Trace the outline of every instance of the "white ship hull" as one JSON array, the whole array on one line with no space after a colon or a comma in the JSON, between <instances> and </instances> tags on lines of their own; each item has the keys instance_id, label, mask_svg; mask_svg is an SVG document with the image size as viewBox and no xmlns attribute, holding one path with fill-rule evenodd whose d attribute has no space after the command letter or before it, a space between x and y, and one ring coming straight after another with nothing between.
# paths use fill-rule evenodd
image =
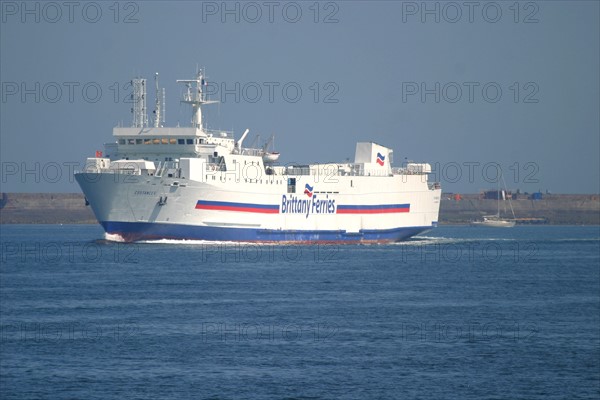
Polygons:
<instances>
[{"instance_id":1,"label":"white ship hull","mask_svg":"<svg viewBox=\"0 0 600 400\"><path fill-rule=\"evenodd\" d=\"M368 177L336 177L340 182L330 184L318 183L309 176L297 178L297 189L303 189L307 183L313 190L311 197L305 193L287 193L287 180L274 176L251 183L233 183L220 180L235 179L221 172L214 174L216 182L200 182L171 178L149 177L109 173L82 173L75 175L99 222L107 233L120 236L126 241L162 239L193 239L223 241L264 242L391 242L400 241L436 226L438 218L440 189L429 189L419 176L404 176Z\"/></svg>"}]
</instances>

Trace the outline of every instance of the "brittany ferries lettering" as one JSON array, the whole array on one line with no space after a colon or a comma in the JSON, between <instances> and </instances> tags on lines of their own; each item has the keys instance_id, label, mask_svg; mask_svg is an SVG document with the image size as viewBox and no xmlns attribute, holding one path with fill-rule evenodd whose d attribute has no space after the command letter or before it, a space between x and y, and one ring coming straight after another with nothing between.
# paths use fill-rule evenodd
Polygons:
<instances>
[{"instance_id":1,"label":"brittany ferries lettering","mask_svg":"<svg viewBox=\"0 0 600 400\"><path fill-rule=\"evenodd\" d=\"M249 130L236 140L231 132L207 129L202 120L202 107L212 103L203 91L204 75L200 70L194 79L176 81L186 86L182 102L192 107L192 122L190 127L164 127L164 90L159 90L157 73L154 120L149 123L146 108L146 79L133 79L133 121L131 127L117 127L113 129L114 142L105 144L105 150L88 159L84 170L74 175L95 215L107 234L119 236L126 241L161 239L190 239L253 242L373 242L380 243L400 241L437 226L441 191L440 185L427 179L431 169L429 164L409 163L400 168L393 168L393 149L371 142L356 143L354 162L282 166L278 164L279 153L269 149L272 145L272 138L261 147L243 147Z\"/></svg>"},{"instance_id":2,"label":"brittany ferries lettering","mask_svg":"<svg viewBox=\"0 0 600 400\"><path fill-rule=\"evenodd\" d=\"M284 214L288 213L289 214L296 213L305 214L307 219L310 214L334 214L336 211L335 200L331 199L318 199L317 196L311 193L308 198L300 199L292 195L289 196L284 194L282 197L281 206L281 213Z\"/></svg>"}]
</instances>

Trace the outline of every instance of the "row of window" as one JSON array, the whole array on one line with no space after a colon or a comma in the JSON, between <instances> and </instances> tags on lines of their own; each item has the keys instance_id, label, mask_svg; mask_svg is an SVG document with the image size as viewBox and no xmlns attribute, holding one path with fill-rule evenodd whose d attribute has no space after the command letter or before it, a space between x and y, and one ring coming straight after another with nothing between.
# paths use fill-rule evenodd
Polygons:
<instances>
[{"instance_id":1,"label":"row of window","mask_svg":"<svg viewBox=\"0 0 600 400\"><path fill-rule=\"evenodd\" d=\"M167 145L165 144L178 145L184 145L203 144L205 143L204 139L198 138L193 139L171 138L155 138L135 139L132 138L128 139L119 139L118 142L119 145L142 145L140 144L149 145L153 144L156 145L160 144Z\"/></svg>"},{"instance_id":2,"label":"row of window","mask_svg":"<svg viewBox=\"0 0 600 400\"><path fill-rule=\"evenodd\" d=\"M244 181L246 183L252 183L263 184L263 180L261 179L251 179L245 178ZM265 179L264 184L274 184L278 185L283 183L285 181L279 180L269 180ZM224 175L220 175L219 180L222 182L230 181L231 182L235 181L236 182L235 178L227 177L227 179ZM216 177L213 173L212 175L205 175L205 178L207 182L209 180L209 176L212 176L212 181L216 181L217 175ZM290 191L290 187L288 185L288 193L295 193L295 185L293 188L294 191Z\"/></svg>"}]
</instances>

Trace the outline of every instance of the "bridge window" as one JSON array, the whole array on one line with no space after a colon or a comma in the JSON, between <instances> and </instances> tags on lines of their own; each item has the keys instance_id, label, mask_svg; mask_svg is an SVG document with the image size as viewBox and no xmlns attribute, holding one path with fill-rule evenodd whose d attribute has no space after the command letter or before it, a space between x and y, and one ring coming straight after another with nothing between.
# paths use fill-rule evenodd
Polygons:
<instances>
[{"instance_id":1,"label":"bridge window","mask_svg":"<svg viewBox=\"0 0 600 400\"><path fill-rule=\"evenodd\" d=\"M142 144L142 139L136 139L136 141L135 139L137 145Z\"/></svg>"},{"instance_id":2,"label":"bridge window","mask_svg":"<svg viewBox=\"0 0 600 400\"><path fill-rule=\"evenodd\" d=\"M156 138L157 139L153 139L153 144L160 144L160 139Z\"/></svg>"},{"instance_id":3,"label":"bridge window","mask_svg":"<svg viewBox=\"0 0 600 400\"><path fill-rule=\"evenodd\" d=\"M186 143L189 145L194 144L194 140L192 139L186 139Z\"/></svg>"},{"instance_id":4,"label":"bridge window","mask_svg":"<svg viewBox=\"0 0 600 400\"><path fill-rule=\"evenodd\" d=\"M126 143L125 139L119 139L118 142L119 145L124 145Z\"/></svg>"},{"instance_id":5,"label":"bridge window","mask_svg":"<svg viewBox=\"0 0 600 400\"><path fill-rule=\"evenodd\" d=\"M144 139L144 144L147 145L152 144L152 139Z\"/></svg>"},{"instance_id":6,"label":"bridge window","mask_svg":"<svg viewBox=\"0 0 600 400\"><path fill-rule=\"evenodd\" d=\"M169 144L177 144L177 140L176 138L173 138L169 139Z\"/></svg>"},{"instance_id":7,"label":"bridge window","mask_svg":"<svg viewBox=\"0 0 600 400\"><path fill-rule=\"evenodd\" d=\"M288 183L287 192L290 193L295 193L296 191L296 178L288 178Z\"/></svg>"},{"instance_id":8,"label":"bridge window","mask_svg":"<svg viewBox=\"0 0 600 400\"><path fill-rule=\"evenodd\" d=\"M128 144L131 145L135 144L135 139L128 139Z\"/></svg>"},{"instance_id":9,"label":"bridge window","mask_svg":"<svg viewBox=\"0 0 600 400\"><path fill-rule=\"evenodd\" d=\"M162 144L168 144L168 138L162 138L161 141Z\"/></svg>"},{"instance_id":10,"label":"bridge window","mask_svg":"<svg viewBox=\"0 0 600 400\"><path fill-rule=\"evenodd\" d=\"M185 139L178 139L178 144L180 145L184 145L185 143Z\"/></svg>"}]
</instances>

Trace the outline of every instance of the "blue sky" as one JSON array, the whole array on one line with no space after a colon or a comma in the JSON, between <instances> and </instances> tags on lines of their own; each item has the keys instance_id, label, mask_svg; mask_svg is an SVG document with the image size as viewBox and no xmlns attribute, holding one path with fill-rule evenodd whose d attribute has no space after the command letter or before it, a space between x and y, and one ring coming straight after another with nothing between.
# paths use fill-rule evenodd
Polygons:
<instances>
[{"instance_id":1,"label":"blue sky","mask_svg":"<svg viewBox=\"0 0 600 400\"><path fill-rule=\"evenodd\" d=\"M197 65L205 67L217 104L206 110L209 127L233 130L239 136L250 127L250 143L255 133L264 138L274 134L283 162L332 162L353 158L355 141L374 141L394 149L396 166L406 159L431 162L446 192L473 193L493 187L498 166L502 169L508 189L527 191L548 190L554 193L598 193L600 189L600 82L600 2L503 2L407 2L377 1L325 2L118 2L73 2L70 9L61 2L3 2L0 28L2 97L0 118L2 177L0 190L10 192L78 192L69 173L111 138L112 126L131 123L126 83L137 74L152 80L157 71L167 94L166 125L189 124L189 110L178 103L182 90L174 80L192 77ZM149 91L148 109L153 109L154 91Z\"/></svg>"}]
</instances>

